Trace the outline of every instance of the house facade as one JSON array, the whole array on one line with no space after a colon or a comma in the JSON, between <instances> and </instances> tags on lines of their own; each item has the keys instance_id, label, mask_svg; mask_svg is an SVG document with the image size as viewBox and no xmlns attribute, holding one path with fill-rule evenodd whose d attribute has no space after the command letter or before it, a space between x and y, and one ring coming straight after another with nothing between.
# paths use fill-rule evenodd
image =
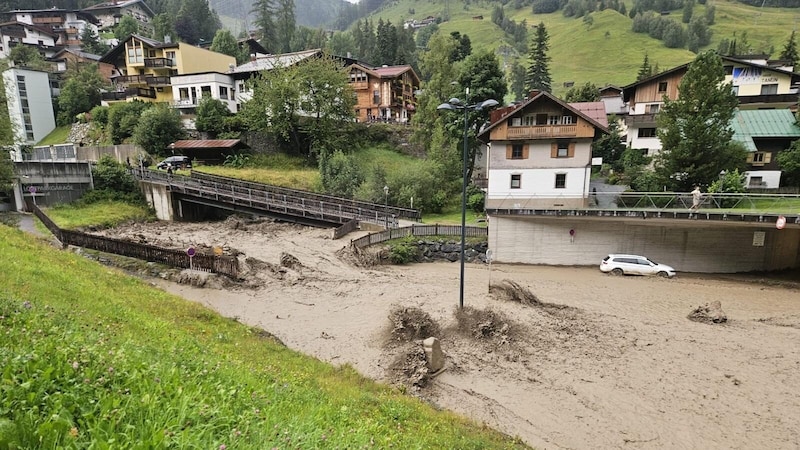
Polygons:
<instances>
[{"instance_id":1,"label":"house facade","mask_svg":"<svg viewBox=\"0 0 800 450\"><path fill-rule=\"evenodd\" d=\"M73 49L65 48L54 54L48 61L52 63L54 67L54 73L58 74L62 74L70 70L81 70L82 68L92 64L96 64L101 75L106 83L111 83L114 68L111 64L100 62L101 56Z\"/></svg>"},{"instance_id":2,"label":"house facade","mask_svg":"<svg viewBox=\"0 0 800 450\"><path fill-rule=\"evenodd\" d=\"M58 36L57 42L60 47L67 48L79 49L82 43L80 39L81 34L86 26L96 31L100 22L96 17L89 13L78 10L73 10L53 8L49 9L29 10L17 10L6 13L6 19L36 26L49 31Z\"/></svg>"},{"instance_id":3,"label":"house facade","mask_svg":"<svg viewBox=\"0 0 800 450\"><path fill-rule=\"evenodd\" d=\"M739 101L739 110L788 108L797 104L798 88L800 81L800 74L794 73L790 67L768 65L766 60L745 60L725 56L721 56L723 67L726 73L724 83L731 83L733 90ZM627 131L627 144L633 148L642 149L646 156L654 156L663 147L657 136L656 116L663 106L665 97L670 100L676 100L679 95L678 87L690 64L685 64L648 78L623 87L623 98L628 106L628 114L625 120Z\"/></svg>"},{"instance_id":4,"label":"house facade","mask_svg":"<svg viewBox=\"0 0 800 450\"><path fill-rule=\"evenodd\" d=\"M348 66L348 82L356 93L357 103L355 111L356 119L360 122L387 122L408 123L416 110L416 97L415 92L419 90L420 80L411 66L406 65L371 68L359 62Z\"/></svg>"},{"instance_id":5,"label":"house facade","mask_svg":"<svg viewBox=\"0 0 800 450\"><path fill-rule=\"evenodd\" d=\"M82 11L93 15L99 20L99 29L107 29L117 25L124 16L129 16L135 19L139 25L139 31L144 34L151 34L153 30L153 26L152 21L155 15L148 5L142 0L114 0L102 3L83 9Z\"/></svg>"},{"instance_id":6,"label":"house facade","mask_svg":"<svg viewBox=\"0 0 800 450\"><path fill-rule=\"evenodd\" d=\"M208 72L175 76L171 77L172 89L172 106L177 109L184 119L193 119L200 100L204 97L208 97L219 100L225 104L231 113L237 112L238 105L234 81L230 75L217 72ZM187 120L187 128L194 128L193 120Z\"/></svg>"},{"instance_id":7,"label":"house facade","mask_svg":"<svg viewBox=\"0 0 800 450\"><path fill-rule=\"evenodd\" d=\"M770 110L741 110L737 112L732 122L732 127L734 131L733 140L742 143L748 151L747 160L748 169L745 173L745 185L752 189L775 189L780 187L781 170L776 158L780 152L789 149L793 141L800 139L800 127L796 123L795 117L789 109L774 109Z\"/></svg>"},{"instance_id":8,"label":"house facade","mask_svg":"<svg viewBox=\"0 0 800 450\"><path fill-rule=\"evenodd\" d=\"M58 50L56 47L59 37L59 35L50 31L46 28L17 21L7 21L0 24L0 58L8 58L12 49L19 45L26 45L36 48L43 57L47 58L51 56Z\"/></svg>"},{"instance_id":9,"label":"house facade","mask_svg":"<svg viewBox=\"0 0 800 450\"><path fill-rule=\"evenodd\" d=\"M103 94L103 102L108 103L138 99L150 102L166 102L172 104L174 100L171 77L180 75L213 72L224 72L235 66L235 58L184 43L164 43L137 35L132 35L101 58L101 62L111 64L114 68L113 83L115 87L114 91Z\"/></svg>"},{"instance_id":10,"label":"house facade","mask_svg":"<svg viewBox=\"0 0 800 450\"><path fill-rule=\"evenodd\" d=\"M13 67L2 72L10 121L15 134L15 143L17 147L21 145L31 146L45 137L55 128L55 118L53 110L49 76L46 72L17 67Z\"/></svg>"},{"instance_id":11,"label":"house facade","mask_svg":"<svg viewBox=\"0 0 800 450\"><path fill-rule=\"evenodd\" d=\"M591 145L595 139L607 131L605 126L549 93L534 91L526 102L493 112L490 125L479 135L479 139L488 143L487 165L488 183L485 206L487 210L511 210L565 208L584 208L588 203L592 156Z\"/></svg>"}]
</instances>

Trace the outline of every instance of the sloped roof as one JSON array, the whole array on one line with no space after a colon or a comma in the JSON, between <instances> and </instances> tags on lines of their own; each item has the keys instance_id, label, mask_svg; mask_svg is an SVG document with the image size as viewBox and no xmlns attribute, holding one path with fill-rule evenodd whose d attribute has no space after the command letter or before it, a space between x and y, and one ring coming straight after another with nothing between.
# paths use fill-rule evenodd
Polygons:
<instances>
[{"instance_id":1,"label":"sloped roof","mask_svg":"<svg viewBox=\"0 0 800 450\"><path fill-rule=\"evenodd\" d=\"M376 73L383 77L394 77L399 75L411 69L411 65L400 65L396 66L386 66L378 67L373 69Z\"/></svg>"},{"instance_id":2,"label":"sloped roof","mask_svg":"<svg viewBox=\"0 0 800 450\"><path fill-rule=\"evenodd\" d=\"M604 102L600 101L596 102L577 102L569 103L569 105L593 119L605 128L608 128L608 123L607 114Z\"/></svg>"},{"instance_id":3,"label":"sloped roof","mask_svg":"<svg viewBox=\"0 0 800 450\"><path fill-rule=\"evenodd\" d=\"M800 138L800 126L797 125L794 115L789 109L774 109L772 110L738 110L731 122L731 127L734 131L733 140L743 143L748 151L757 151L753 138L784 138L795 139Z\"/></svg>"},{"instance_id":4,"label":"sloped roof","mask_svg":"<svg viewBox=\"0 0 800 450\"><path fill-rule=\"evenodd\" d=\"M170 148L178 149L201 148L233 148L245 144L238 139L228 139L226 140L180 140L170 144Z\"/></svg>"},{"instance_id":5,"label":"sloped roof","mask_svg":"<svg viewBox=\"0 0 800 450\"><path fill-rule=\"evenodd\" d=\"M586 120L595 127L600 128L603 132L607 132L607 126L603 125L593 118L577 109L569 104L564 102L548 92L544 91L533 91L530 97L525 101L519 104L497 110L492 113L490 119L492 122L479 133L478 138L480 139L485 136L487 136L492 129L504 121L518 114L526 108L530 104L541 99L548 99L573 112L580 117Z\"/></svg>"},{"instance_id":6,"label":"sloped roof","mask_svg":"<svg viewBox=\"0 0 800 450\"><path fill-rule=\"evenodd\" d=\"M70 53L81 58L82 58L94 61L100 61L101 57L102 56L86 52L80 50L67 48L63 48L54 54L49 60L57 60L65 53Z\"/></svg>"},{"instance_id":7,"label":"sloped roof","mask_svg":"<svg viewBox=\"0 0 800 450\"><path fill-rule=\"evenodd\" d=\"M114 0L113 1L107 2L102 3L85 8L84 7L84 11L92 11L110 9L118 9L133 5L137 3L141 3L142 8L146 10L151 16L155 16L153 10L142 0L130 0L126 1Z\"/></svg>"},{"instance_id":8,"label":"sloped roof","mask_svg":"<svg viewBox=\"0 0 800 450\"><path fill-rule=\"evenodd\" d=\"M46 28L37 25L33 25L26 23L14 20L0 23L0 27L15 26L19 26L40 32L40 33L48 35L57 39L60 35Z\"/></svg>"},{"instance_id":9,"label":"sloped roof","mask_svg":"<svg viewBox=\"0 0 800 450\"><path fill-rule=\"evenodd\" d=\"M119 41L118 45L110 50L109 52L102 56L101 61L102 62L113 64L118 57L125 52L125 45L131 38L135 38L154 48L175 48L179 47L179 42L169 43L165 43L146 37L136 34L132 34L124 39Z\"/></svg>"},{"instance_id":10,"label":"sloped roof","mask_svg":"<svg viewBox=\"0 0 800 450\"><path fill-rule=\"evenodd\" d=\"M310 57L321 55L322 49L312 49L303 51L281 54L264 56L238 66L228 73L236 73L259 72L265 70L270 70L279 67L288 67L296 64Z\"/></svg>"}]
</instances>

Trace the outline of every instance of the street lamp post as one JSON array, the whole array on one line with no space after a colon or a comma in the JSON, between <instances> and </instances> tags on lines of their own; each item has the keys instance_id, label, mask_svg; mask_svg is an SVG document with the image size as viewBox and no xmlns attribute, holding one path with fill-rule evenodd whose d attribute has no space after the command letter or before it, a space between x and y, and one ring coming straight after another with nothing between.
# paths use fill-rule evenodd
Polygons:
<instances>
[{"instance_id":1,"label":"street lamp post","mask_svg":"<svg viewBox=\"0 0 800 450\"><path fill-rule=\"evenodd\" d=\"M458 98L452 98L446 103L440 104L436 110L449 110L453 111L464 110L464 116L463 146L462 161L461 226L460 260L459 308L463 308L464 302L465 257L466 223L466 196L468 164L468 112L471 110L481 110L496 106L500 103L493 99L489 99L477 104L469 105L469 88L466 89L466 102L462 103Z\"/></svg>"},{"instance_id":2,"label":"street lamp post","mask_svg":"<svg viewBox=\"0 0 800 450\"><path fill-rule=\"evenodd\" d=\"M385 216L385 228L388 229L388 192L389 190L388 185L385 185L383 189L385 196L385 206L384 210Z\"/></svg>"}]
</instances>

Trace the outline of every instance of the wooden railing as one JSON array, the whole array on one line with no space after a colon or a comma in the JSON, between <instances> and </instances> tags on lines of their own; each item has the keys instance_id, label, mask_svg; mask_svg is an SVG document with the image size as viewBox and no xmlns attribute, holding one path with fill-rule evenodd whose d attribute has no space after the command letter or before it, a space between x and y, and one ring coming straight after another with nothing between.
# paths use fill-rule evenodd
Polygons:
<instances>
[{"instance_id":1,"label":"wooden railing","mask_svg":"<svg viewBox=\"0 0 800 450\"><path fill-rule=\"evenodd\" d=\"M170 249L89 234L76 231L60 229L41 209L34 205L33 212L63 245L72 245L90 249L164 264L174 267L191 269L222 274L235 279L239 277L238 261L235 257L209 255L196 253L191 259L184 250Z\"/></svg>"},{"instance_id":2,"label":"wooden railing","mask_svg":"<svg viewBox=\"0 0 800 450\"><path fill-rule=\"evenodd\" d=\"M461 225L446 225L434 224L432 225L415 225L372 233L357 239L351 240L351 246L361 248L395 239L403 238L409 236L461 236ZM488 228L470 226L465 228L465 237L488 237Z\"/></svg>"},{"instance_id":3,"label":"wooden railing","mask_svg":"<svg viewBox=\"0 0 800 450\"><path fill-rule=\"evenodd\" d=\"M548 125L526 126L512 126L507 128L507 135L508 139L523 139L547 137L573 137L577 136L577 125L573 124L569 125Z\"/></svg>"},{"instance_id":4,"label":"wooden railing","mask_svg":"<svg viewBox=\"0 0 800 450\"><path fill-rule=\"evenodd\" d=\"M333 235L333 239L339 239L344 236L355 230L359 228L359 221L355 219L352 219L341 226L335 229Z\"/></svg>"}]
</instances>

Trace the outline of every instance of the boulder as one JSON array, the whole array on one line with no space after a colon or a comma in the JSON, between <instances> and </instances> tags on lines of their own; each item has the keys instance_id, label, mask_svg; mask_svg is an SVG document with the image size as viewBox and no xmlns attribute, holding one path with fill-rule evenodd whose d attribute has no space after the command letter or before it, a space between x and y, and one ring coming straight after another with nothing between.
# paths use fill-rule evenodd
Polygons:
<instances>
[{"instance_id":1,"label":"boulder","mask_svg":"<svg viewBox=\"0 0 800 450\"><path fill-rule=\"evenodd\" d=\"M727 316L721 308L721 301L714 301L697 307L689 314L688 318L694 321L706 323L725 323L727 320Z\"/></svg>"},{"instance_id":2,"label":"boulder","mask_svg":"<svg viewBox=\"0 0 800 450\"><path fill-rule=\"evenodd\" d=\"M441 370L444 366L444 355L441 348L440 341L434 337L429 337L423 341L423 346L426 358L426 364L430 373L435 373Z\"/></svg>"}]
</instances>

